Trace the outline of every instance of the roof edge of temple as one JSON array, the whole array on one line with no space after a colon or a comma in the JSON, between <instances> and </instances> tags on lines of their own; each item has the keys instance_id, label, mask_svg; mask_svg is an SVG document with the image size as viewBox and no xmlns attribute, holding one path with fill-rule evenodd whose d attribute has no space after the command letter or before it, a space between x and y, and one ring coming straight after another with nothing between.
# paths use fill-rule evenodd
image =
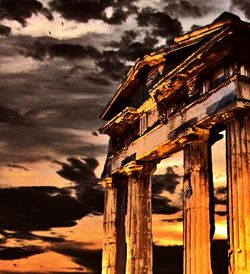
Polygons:
<instances>
[{"instance_id":1,"label":"roof edge of temple","mask_svg":"<svg viewBox=\"0 0 250 274\"><path fill-rule=\"evenodd\" d=\"M206 33L210 31L211 30L223 27L223 26L233 22L243 22L240 18L240 17L232 13L228 12L224 12L218 16L213 22L207 25L201 27L193 31L188 32L183 35L176 37L174 40L175 43L179 44L183 43L187 40L189 40L189 41L196 38L196 37Z\"/></svg>"},{"instance_id":2,"label":"roof edge of temple","mask_svg":"<svg viewBox=\"0 0 250 274\"><path fill-rule=\"evenodd\" d=\"M127 74L127 78L118 86L118 89L114 94L109 102L108 102L100 116L101 119L105 120L105 116L109 109L109 108L122 91L127 88L128 84L135 79L137 74L142 67L147 64L152 64L150 63L156 64L163 60L166 53L167 52L163 49L158 50L160 51L156 51L137 59L135 62L134 66L129 70Z\"/></svg>"},{"instance_id":3,"label":"roof edge of temple","mask_svg":"<svg viewBox=\"0 0 250 274\"><path fill-rule=\"evenodd\" d=\"M155 65L159 63L165 59L164 57L168 54L190 45L196 42L201 40L202 38L231 24L236 22L246 23L237 16L228 12L224 12L211 23L193 31L187 33L174 39L174 43L166 49L161 49L156 51L137 59L134 65L127 74L127 78L120 84L117 90L109 101L106 105L100 116L101 120L109 120L106 116L111 107L116 100L122 92L124 92L135 79L138 73L143 66L148 65Z\"/></svg>"}]
</instances>

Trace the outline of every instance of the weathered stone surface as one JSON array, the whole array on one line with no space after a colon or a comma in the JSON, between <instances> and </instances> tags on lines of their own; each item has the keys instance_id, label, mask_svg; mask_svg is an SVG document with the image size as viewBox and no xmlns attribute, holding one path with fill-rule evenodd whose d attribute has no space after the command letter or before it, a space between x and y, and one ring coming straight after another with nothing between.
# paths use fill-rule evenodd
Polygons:
<instances>
[{"instance_id":1,"label":"weathered stone surface","mask_svg":"<svg viewBox=\"0 0 250 274\"><path fill-rule=\"evenodd\" d=\"M125 231L125 221L126 199L126 194L127 182L124 177L113 176L113 178L109 180L106 180L105 207L103 229L104 227L103 259L102 257L102 274L125 274L126 254Z\"/></svg>"},{"instance_id":2,"label":"weathered stone surface","mask_svg":"<svg viewBox=\"0 0 250 274\"><path fill-rule=\"evenodd\" d=\"M250 60L249 56L250 39L250 24L242 21L235 15L224 13L211 24L175 39L175 44L168 48L139 59L104 110L101 117L109 122L101 128L101 132L110 135L109 149L102 178L113 177L112 184L107 184L104 221L105 238L104 242L103 273L128 274L152 274L151 187L150 177L154 169L154 162L158 162L176 152L184 149L184 159L185 173L183 189L184 207L184 274L211 274L211 240L214 230L213 192L210 144L216 140L215 136L208 140L208 132L217 133L227 125L227 156L230 239L230 273L239 274L250 273L250 152L249 129L250 91ZM114 174L127 174L128 197L124 188L124 184L117 179ZM125 230L124 225L126 202L127 206L126 232L127 254L125 259ZM234 118L236 112L241 112L241 118Z\"/></svg>"},{"instance_id":3,"label":"weathered stone surface","mask_svg":"<svg viewBox=\"0 0 250 274\"><path fill-rule=\"evenodd\" d=\"M210 237L211 233L210 204L211 178L209 178L210 174L211 160L209 153L210 148L207 140L201 141L192 142L184 148L184 182L183 189L184 211L184 274L212 274L211 265L211 241Z\"/></svg>"},{"instance_id":4,"label":"weathered stone surface","mask_svg":"<svg viewBox=\"0 0 250 274\"><path fill-rule=\"evenodd\" d=\"M127 257L126 274L152 274L152 226L151 203L152 199L151 194L151 175L157 167L153 164L144 163L143 165L132 166L127 169L128 175L128 198L127 221Z\"/></svg>"},{"instance_id":5,"label":"weathered stone surface","mask_svg":"<svg viewBox=\"0 0 250 274\"><path fill-rule=\"evenodd\" d=\"M229 225L230 247L229 254L230 258L229 273L243 274L250 273L250 114L242 112L232 119L227 124L227 171L228 189L229 211Z\"/></svg>"}]
</instances>

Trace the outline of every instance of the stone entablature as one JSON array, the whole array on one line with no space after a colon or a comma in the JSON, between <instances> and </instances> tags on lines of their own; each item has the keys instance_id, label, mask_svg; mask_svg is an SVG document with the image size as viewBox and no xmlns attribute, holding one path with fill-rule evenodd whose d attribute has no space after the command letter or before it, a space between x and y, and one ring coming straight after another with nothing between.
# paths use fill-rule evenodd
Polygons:
<instances>
[{"instance_id":1,"label":"stone entablature","mask_svg":"<svg viewBox=\"0 0 250 274\"><path fill-rule=\"evenodd\" d=\"M175 113L168 115L168 108L162 109L160 108L151 110L145 113L150 115L154 111L149 120L147 115L141 116L140 123L142 125L142 119L145 119L144 124L151 123L144 130L143 135L137 135L137 138L130 143L116 151L107 160L111 166L111 172L115 172L121 168L123 164L126 164L126 157L135 160L146 160L152 157L156 160L162 159L182 149L185 144L195 137L197 131L201 128L211 128L216 123L223 123L225 119L233 115L235 110L250 107L250 82L237 76L233 76L216 88L206 93L201 97Z\"/></svg>"},{"instance_id":2,"label":"stone entablature","mask_svg":"<svg viewBox=\"0 0 250 274\"><path fill-rule=\"evenodd\" d=\"M239 33L243 31L249 31L249 25L244 22L227 21L218 23L189 35L190 41L186 38L175 40L180 43L165 51L145 57L137 63L128 75L128 78L118 91L113 100L102 116L107 118L107 113L119 100L119 95L127 102L130 97L135 101L127 104L132 105L120 110L100 131L111 136L109 156L116 159L118 154L124 154L124 150L128 151L131 146L137 147L141 137L169 123L169 132L178 129L180 134L189 127L200 126L205 117L204 112L191 118L187 118L191 112L195 112L198 104L202 109L201 101L209 109L207 116L216 120L220 119L219 115L222 109L230 104L234 108L242 108L242 102L234 107L233 101L243 101L249 99L248 91L240 94L239 86L247 85L250 74L250 59L242 57L240 47L236 42L243 39ZM184 60L171 69L171 56L174 61L175 55L182 55L183 48L185 51L184 56L191 52ZM127 89L129 94L127 99L122 97L121 92ZM132 98L136 97L140 98L145 97L142 102ZM135 159L141 160L143 156L139 153ZM215 122L211 120L206 127L210 127ZM220 104L218 108L213 108L211 104ZM121 166L114 164L115 168L110 169L114 171ZM181 115L182 119L175 119L176 115ZM249 41L244 46L250 45ZM227 85L232 91L228 91ZM217 94L220 89L224 90ZM217 97L212 95L216 93Z\"/></svg>"}]
</instances>

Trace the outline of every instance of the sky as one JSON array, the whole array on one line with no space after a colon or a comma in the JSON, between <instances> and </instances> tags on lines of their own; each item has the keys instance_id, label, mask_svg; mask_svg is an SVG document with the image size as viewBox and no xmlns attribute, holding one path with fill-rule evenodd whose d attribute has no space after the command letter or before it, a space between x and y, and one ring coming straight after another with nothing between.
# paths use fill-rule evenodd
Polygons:
<instances>
[{"instance_id":1,"label":"sky","mask_svg":"<svg viewBox=\"0 0 250 274\"><path fill-rule=\"evenodd\" d=\"M98 133L98 128L104 123L99 118L100 113L126 75L135 60L148 53L167 47L174 37L196 28L210 23L224 11L230 11L240 16L242 20L250 21L250 0L192 0L119 0L0 0L0 173L0 273L100 273L102 239L103 189L98 184L106 154L108 138ZM182 206L181 197L182 165L182 152L171 158L163 161L159 164L153 179L153 228L156 259L155 273L171 273L171 269L161 266L167 254L179 254L182 243ZM216 201L216 239L224 239L226 231L225 200L225 152L224 139L214 145L214 174Z\"/></svg>"}]
</instances>

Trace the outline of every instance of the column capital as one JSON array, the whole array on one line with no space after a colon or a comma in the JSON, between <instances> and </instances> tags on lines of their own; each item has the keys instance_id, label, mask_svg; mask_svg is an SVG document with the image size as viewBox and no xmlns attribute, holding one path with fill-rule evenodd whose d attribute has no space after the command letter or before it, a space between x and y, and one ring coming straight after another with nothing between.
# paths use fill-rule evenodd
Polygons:
<instances>
[{"instance_id":1,"label":"column capital","mask_svg":"<svg viewBox=\"0 0 250 274\"><path fill-rule=\"evenodd\" d=\"M233 118L235 118L235 120L240 121L244 121L242 120L247 121L249 121L250 119L250 115L249 108L247 112L246 109L244 112L244 110Z\"/></svg>"},{"instance_id":2,"label":"column capital","mask_svg":"<svg viewBox=\"0 0 250 274\"><path fill-rule=\"evenodd\" d=\"M113 182L113 181L112 177L105 177L107 178L103 178L98 184L103 186L104 187L112 186Z\"/></svg>"},{"instance_id":3,"label":"column capital","mask_svg":"<svg viewBox=\"0 0 250 274\"><path fill-rule=\"evenodd\" d=\"M228 113L225 113L221 115L220 119L224 124L228 124L235 121L239 121L245 119L250 119L249 109L242 109L240 110L236 110L232 112Z\"/></svg>"},{"instance_id":4,"label":"column capital","mask_svg":"<svg viewBox=\"0 0 250 274\"><path fill-rule=\"evenodd\" d=\"M134 161L125 166L124 167L122 171L129 176L137 172L142 172L146 174L150 174L154 172L156 169L157 164L154 162L148 162Z\"/></svg>"},{"instance_id":5,"label":"column capital","mask_svg":"<svg viewBox=\"0 0 250 274\"><path fill-rule=\"evenodd\" d=\"M112 174L108 177L105 178L101 180L98 184L102 185L104 187L113 187L117 185L121 181L125 179L125 178L124 174L119 173L115 173L113 174Z\"/></svg>"},{"instance_id":6,"label":"column capital","mask_svg":"<svg viewBox=\"0 0 250 274\"><path fill-rule=\"evenodd\" d=\"M197 127L194 127L193 130L194 132L198 137L197 141L208 141L208 140L210 136L210 131L211 130ZM194 142L193 140L192 142Z\"/></svg>"}]
</instances>

